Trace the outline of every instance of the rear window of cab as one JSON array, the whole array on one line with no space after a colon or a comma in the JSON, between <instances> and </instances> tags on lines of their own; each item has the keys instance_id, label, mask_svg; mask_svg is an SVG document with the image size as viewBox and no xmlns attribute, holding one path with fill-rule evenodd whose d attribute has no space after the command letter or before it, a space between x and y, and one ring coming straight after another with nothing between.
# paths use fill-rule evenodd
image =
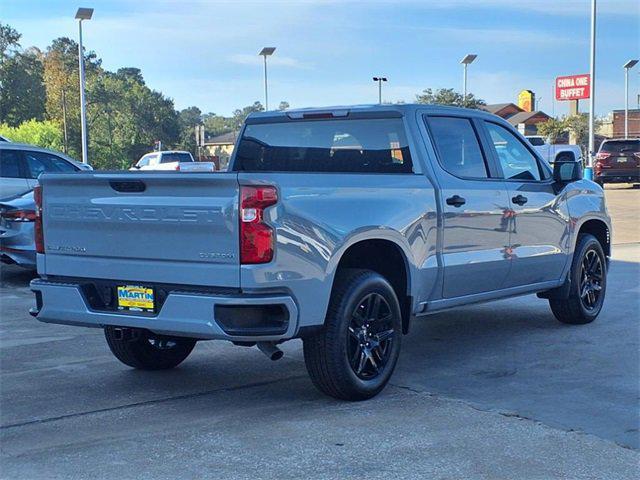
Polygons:
<instances>
[{"instance_id":1,"label":"rear window of cab","mask_svg":"<svg viewBox=\"0 0 640 480\"><path fill-rule=\"evenodd\" d=\"M412 173L412 163L403 123L401 118L383 119L322 120L256 124L247 124L237 149L234 170L239 171L304 172L383 173Z\"/></svg>"},{"instance_id":2,"label":"rear window of cab","mask_svg":"<svg viewBox=\"0 0 640 480\"><path fill-rule=\"evenodd\" d=\"M600 151L604 152L615 153L633 153L640 152L640 140L625 140L623 141L605 141L602 145Z\"/></svg>"}]
</instances>

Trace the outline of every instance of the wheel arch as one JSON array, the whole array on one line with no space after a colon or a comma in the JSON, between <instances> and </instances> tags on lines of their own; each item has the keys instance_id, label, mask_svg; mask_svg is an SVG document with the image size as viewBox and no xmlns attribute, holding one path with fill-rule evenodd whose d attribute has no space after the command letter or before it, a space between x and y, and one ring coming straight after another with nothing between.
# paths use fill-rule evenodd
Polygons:
<instances>
[{"instance_id":1,"label":"wheel arch","mask_svg":"<svg viewBox=\"0 0 640 480\"><path fill-rule=\"evenodd\" d=\"M611 252L611 235L609 227L603 220L591 218L586 220L579 226L575 240L576 245L581 234L591 234L599 241L606 256L610 258Z\"/></svg>"},{"instance_id":2,"label":"wheel arch","mask_svg":"<svg viewBox=\"0 0 640 480\"><path fill-rule=\"evenodd\" d=\"M386 278L393 288L399 301L402 315L403 333L408 333L411 316L413 299L411 295L411 287L412 283L411 274L411 266L407 252L400 243L387 237L372 237L353 241L343 249L335 265L332 287L333 292L337 270L344 268L359 268L372 270Z\"/></svg>"}]
</instances>

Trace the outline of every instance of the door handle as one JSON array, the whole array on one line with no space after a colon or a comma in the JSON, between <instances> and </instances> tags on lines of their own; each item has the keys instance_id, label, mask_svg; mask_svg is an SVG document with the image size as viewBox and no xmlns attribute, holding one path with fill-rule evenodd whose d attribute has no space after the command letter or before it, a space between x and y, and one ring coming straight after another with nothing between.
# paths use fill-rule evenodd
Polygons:
<instances>
[{"instance_id":1,"label":"door handle","mask_svg":"<svg viewBox=\"0 0 640 480\"><path fill-rule=\"evenodd\" d=\"M451 197L446 199L447 204L455 207L459 207L465 204L467 200L457 195L455 195Z\"/></svg>"},{"instance_id":2,"label":"door handle","mask_svg":"<svg viewBox=\"0 0 640 480\"><path fill-rule=\"evenodd\" d=\"M512 202L521 206L527 203L528 200L527 197L525 197L519 194L519 195L516 196L512 198Z\"/></svg>"}]
</instances>

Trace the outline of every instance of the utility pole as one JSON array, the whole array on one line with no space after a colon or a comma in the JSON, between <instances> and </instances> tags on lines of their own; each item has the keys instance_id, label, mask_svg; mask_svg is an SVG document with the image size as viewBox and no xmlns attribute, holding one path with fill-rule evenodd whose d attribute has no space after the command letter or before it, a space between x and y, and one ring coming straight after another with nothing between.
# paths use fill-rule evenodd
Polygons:
<instances>
[{"instance_id":1,"label":"utility pole","mask_svg":"<svg viewBox=\"0 0 640 480\"><path fill-rule=\"evenodd\" d=\"M463 106L466 106L467 102L467 67L477 58L477 54L467 54L460 62L463 66Z\"/></svg>"},{"instance_id":2,"label":"utility pole","mask_svg":"<svg viewBox=\"0 0 640 480\"><path fill-rule=\"evenodd\" d=\"M267 57L273 55L276 49L275 47L265 47L260 51L259 55L264 57L264 84L265 106L265 110L269 110L268 103L268 93L267 70Z\"/></svg>"},{"instance_id":3,"label":"utility pole","mask_svg":"<svg viewBox=\"0 0 640 480\"><path fill-rule=\"evenodd\" d=\"M625 63L623 67L625 72L625 116L624 131L625 139L629 138L628 137L628 110L629 82L628 75L629 77L629 71L640 61L636 59L632 59Z\"/></svg>"},{"instance_id":4,"label":"utility pole","mask_svg":"<svg viewBox=\"0 0 640 480\"><path fill-rule=\"evenodd\" d=\"M385 77L373 77L373 81L378 83L378 103L382 105L382 82L387 82L388 79Z\"/></svg>"},{"instance_id":5,"label":"utility pole","mask_svg":"<svg viewBox=\"0 0 640 480\"><path fill-rule=\"evenodd\" d=\"M61 96L62 102L63 124L63 128L64 146L63 150L66 155L68 152L68 139L67 122L66 99L66 92L63 87Z\"/></svg>"},{"instance_id":6,"label":"utility pole","mask_svg":"<svg viewBox=\"0 0 640 480\"><path fill-rule=\"evenodd\" d=\"M596 71L595 67L596 55L596 0L591 0L591 14L590 37L590 77L591 89L589 101L589 132L588 153L587 166L585 170L585 176L588 180L593 178L593 171L592 171L595 152L595 134L594 130L595 114L595 77Z\"/></svg>"},{"instance_id":7,"label":"utility pole","mask_svg":"<svg viewBox=\"0 0 640 480\"><path fill-rule=\"evenodd\" d=\"M79 8L75 17L78 21L79 29L79 42L78 46L79 66L80 88L80 100L81 122L82 152L82 162L87 165L88 162L88 149L87 132L86 111L85 88L85 79L84 58L82 38L82 20L91 20L93 12L93 8Z\"/></svg>"}]
</instances>

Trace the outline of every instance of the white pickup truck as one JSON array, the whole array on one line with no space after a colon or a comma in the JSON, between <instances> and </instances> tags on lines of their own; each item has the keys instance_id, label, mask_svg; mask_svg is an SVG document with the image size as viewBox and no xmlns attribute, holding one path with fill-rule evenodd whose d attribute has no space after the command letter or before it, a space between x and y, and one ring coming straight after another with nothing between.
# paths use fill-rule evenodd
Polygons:
<instances>
[{"instance_id":1,"label":"white pickup truck","mask_svg":"<svg viewBox=\"0 0 640 480\"><path fill-rule=\"evenodd\" d=\"M533 147L540 155L544 160L551 164L558 160L565 161L579 161L582 157L582 152L580 146L576 145L558 144L551 144L542 136L526 136L527 139Z\"/></svg>"},{"instance_id":2,"label":"white pickup truck","mask_svg":"<svg viewBox=\"0 0 640 480\"><path fill-rule=\"evenodd\" d=\"M140 159L130 170L134 171L141 170L179 170L179 163L194 162L193 156L189 152L183 151L157 151L143 155Z\"/></svg>"}]
</instances>

